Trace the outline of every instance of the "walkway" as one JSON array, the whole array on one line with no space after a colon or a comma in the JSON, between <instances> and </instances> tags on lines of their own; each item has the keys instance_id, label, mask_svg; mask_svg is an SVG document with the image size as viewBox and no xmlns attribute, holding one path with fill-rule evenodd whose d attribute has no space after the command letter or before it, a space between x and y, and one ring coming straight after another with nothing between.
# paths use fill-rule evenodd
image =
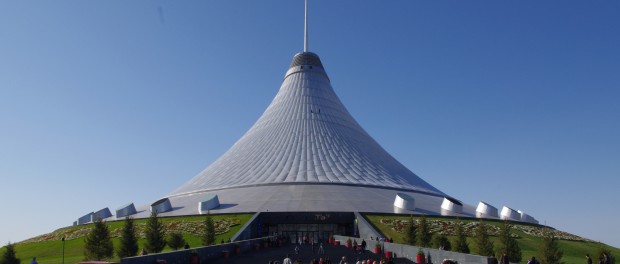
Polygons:
<instances>
[{"instance_id":1,"label":"walkway","mask_svg":"<svg viewBox=\"0 0 620 264\"><path fill-rule=\"evenodd\" d=\"M318 260L321 257L325 258L330 258L333 264L338 264L341 258L345 256L349 264L355 264L358 259L367 259L380 260L380 255L367 251L361 254L357 254L350 249L343 246L338 246L328 245L324 247L325 254L318 254L318 245L316 245L313 253L311 245L301 245L299 254L294 253L295 245L288 244L280 247L271 247L267 249L262 248L258 251L246 252L236 255L231 255L229 259L220 258L207 262L210 264L248 264L252 263L263 264L267 264L272 260L282 264L283 259L289 254L292 261L299 260L303 264L309 264L312 259ZM415 262L404 258L396 258L394 262L398 264L411 264Z\"/></svg>"}]
</instances>

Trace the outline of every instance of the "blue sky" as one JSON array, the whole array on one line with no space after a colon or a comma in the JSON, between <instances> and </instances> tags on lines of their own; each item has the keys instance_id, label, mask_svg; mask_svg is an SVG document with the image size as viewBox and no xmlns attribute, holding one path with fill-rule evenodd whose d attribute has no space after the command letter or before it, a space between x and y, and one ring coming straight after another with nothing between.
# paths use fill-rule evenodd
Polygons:
<instances>
[{"instance_id":1,"label":"blue sky","mask_svg":"<svg viewBox=\"0 0 620 264\"><path fill-rule=\"evenodd\" d=\"M310 0L310 50L320 55L335 90L354 117L391 154L418 175L441 190L471 205L483 200L499 208L505 205L522 210L554 228L620 247L618 191L620 181L620 1L340 1ZM127 203L148 204L174 190L223 154L261 114L276 93L293 55L303 49L303 1L80 1L1 1L0 6L0 187L3 203L0 243L16 242L66 226L86 213L107 207L113 210Z\"/></svg>"}]
</instances>

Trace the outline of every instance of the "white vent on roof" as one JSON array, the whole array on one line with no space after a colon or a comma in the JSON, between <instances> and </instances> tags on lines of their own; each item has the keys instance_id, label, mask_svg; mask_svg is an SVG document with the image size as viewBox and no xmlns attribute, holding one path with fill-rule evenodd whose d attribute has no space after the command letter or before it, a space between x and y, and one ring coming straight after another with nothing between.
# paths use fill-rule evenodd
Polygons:
<instances>
[{"instance_id":1,"label":"white vent on roof","mask_svg":"<svg viewBox=\"0 0 620 264\"><path fill-rule=\"evenodd\" d=\"M521 215L516 211L506 206L505 205L502 209L500 217L503 220L508 220L521 221Z\"/></svg>"},{"instance_id":2,"label":"white vent on roof","mask_svg":"<svg viewBox=\"0 0 620 264\"><path fill-rule=\"evenodd\" d=\"M442 209L455 213L462 213L462 203L459 201L452 198L444 197L441 207Z\"/></svg>"},{"instance_id":3,"label":"white vent on roof","mask_svg":"<svg viewBox=\"0 0 620 264\"><path fill-rule=\"evenodd\" d=\"M516 211L520 214L521 220L523 222L525 222L535 224L539 224L539 222L533 217L520 210Z\"/></svg>"},{"instance_id":4,"label":"white vent on roof","mask_svg":"<svg viewBox=\"0 0 620 264\"><path fill-rule=\"evenodd\" d=\"M498 209L495 207L487 203L486 202L480 201L477 207L476 212L476 216L479 218L497 218L498 216Z\"/></svg>"},{"instance_id":5,"label":"white vent on roof","mask_svg":"<svg viewBox=\"0 0 620 264\"><path fill-rule=\"evenodd\" d=\"M395 198L394 205L395 207L407 210L411 210L411 211L415 210L415 199L409 195L404 193L397 193L397 194Z\"/></svg>"},{"instance_id":6,"label":"white vent on roof","mask_svg":"<svg viewBox=\"0 0 620 264\"><path fill-rule=\"evenodd\" d=\"M219 199L217 195L213 194L209 194L202 200L204 201L199 202L198 209L199 213L204 214L202 213L207 213L208 211L216 208L220 206Z\"/></svg>"},{"instance_id":7,"label":"white vent on roof","mask_svg":"<svg viewBox=\"0 0 620 264\"><path fill-rule=\"evenodd\" d=\"M116 217L117 219L126 217L137 213L136 209L133 203L131 203L127 205L121 207L116 210Z\"/></svg>"},{"instance_id":8,"label":"white vent on roof","mask_svg":"<svg viewBox=\"0 0 620 264\"><path fill-rule=\"evenodd\" d=\"M172 210L172 207L169 199L168 198L164 198L162 199L161 199L152 204L150 208L151 212L162 213L167 212Z\"/></svg>"}]
</instances>

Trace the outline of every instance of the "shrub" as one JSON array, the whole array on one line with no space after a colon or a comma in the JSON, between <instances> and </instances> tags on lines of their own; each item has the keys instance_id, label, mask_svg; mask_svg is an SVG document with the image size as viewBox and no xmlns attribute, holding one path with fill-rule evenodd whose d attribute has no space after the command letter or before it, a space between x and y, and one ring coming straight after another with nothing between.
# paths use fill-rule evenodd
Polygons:
<instances>
[{"instance_id":1,"label":"shrub","mask_svg":"<svg viewBox=\"0 0 620 264\"><path fill-rule=\"evenodd\" d=\"M202 238L203 245L206 246L213 245L215 242L215 231L214 222L212 218L208 212L207 214L204 223L204 232Z\"/></svg>"},{"instance_id":2,"label":"shrub","mask_svg":"<svg viewBox=\"0 0 620 264\"><path fill-rule=\"evenodd\" d=\"M118 248L117 255L119 258L123 258L127 257L136 256L138 252L138 240L136 236L136 230L133 219L130 217L126 217L124 223L121 233L120 242L119 250Z\"/></svg>"},{"instance_id":3,"label":"shrub","mask_svg":"<svg viewBox=\"0 0 620 264\"><path fill-rule=\"evenodd\" d=\"M417 230L416 224L414 221L413 217L411 217L409 223L408 227L407 225L405 240L408 244L412 245L416 245L417 235L416 236Z\"/></svg>"},{"instance_id":4,"label":"shrub","mask_svg":"<svg viewBox=\"0 0 620 264\"><path fill-rule=\"evenodd\" d=\"M479 224L476 229L475 234L475 242L478 252L479 255L484 256L494 256L494 253L493 244L488 233L488 227L484 222L480 221Z\"/></svg>"},{"instance_id":5,"label":"shrub","mask_svg":"<svg viewBox=\"0 0 620 264\"><path fill-rule=\"evenodd\" d=\"M512 227L508 222L504 222L504 224L501 228L499 236L500 244L499 248L499 252L504 253L509 257L510 262L514 262L519 263L522 259L522 255L521 250L516 240L512 235L511 229Z\"/></svg>"},{"instance_id":6,"label":"shrub","mask_svg":"<svg viewBox=\"0 0 620 264\"><path fill-rule=\"evenodd\" d=\"M4 248L6 249L1 259L0 260L0 264L19 264L21 260L16 257L16 253L14 245L9 242Z\"/></svg>"},{"instance_id":7,"label":"shrub","mask_svg":"<svg viewBox=\"0 0 620 264\"><path fill-rule=\"evenodd\" d=\"M430 246L431 238L432 240L432 235L430 232L430 228L425 216L423 214L422 216L418 222L417 233L417 245L421 246L422 247L426 247Z\"/></svg>"},{"instance_id":8,"label":"shrub","mask_svg":"<svg viewBox=\"0 0 620 264\"><path fill-rule=\"evenodd\" d=\"M86 258L90 260L95 260L99 261L113 257L114 250L108 227L101 219L95 221L93 227L85 239L84 252Z\"/></svg>"},{"instance_id":9,"label":"shrub","mask_svg":"<svg viewBox=\"0 0 620 264\"><path fill-rule=\"evenodd\" d=\"M183 247L186 243L186 242L183 237L183 235L179 232L173 232L169 235L168 244L173 250L176 250Z\"/></svg>"},{"instance_id":10,"label":"shrub","mask_svg":"<svg viewBox=\"0 0 620 264\"><path fill-rule=\"evenodd\" d=\"M153 211L147 222L146 230L145 231L146 241L144 246L148 253L158 253L162 251L166 244L165 235L165 228L159 219L156 211Z\"/></svg>"},{"instance_id":11,"label":"shrub","mask_svg":"<svg viewBox=\"0 0 620 264\"><path fill-rule=\"evenodd\" d=\"M457 252L465 253L469 254L470 252L469 246L467 242L466 237L464 230L464 229L461 223L457 223L456 226L456 233L455 250Z\"/></svg>"},{"instance_id":12,"label":"shrub","mask_svg":"<svg viewBox=\"0 0 620 264\"><path fill-rule=\"evenodd\" d=\"M563 255L563 251L559 247L557 239L553 234L553 233L546 230L543 236L542 244L539 249L540 251L539 253L541 262L547 264L562 264L565 263L561 261Z\"/></svg>"}]
</instances>

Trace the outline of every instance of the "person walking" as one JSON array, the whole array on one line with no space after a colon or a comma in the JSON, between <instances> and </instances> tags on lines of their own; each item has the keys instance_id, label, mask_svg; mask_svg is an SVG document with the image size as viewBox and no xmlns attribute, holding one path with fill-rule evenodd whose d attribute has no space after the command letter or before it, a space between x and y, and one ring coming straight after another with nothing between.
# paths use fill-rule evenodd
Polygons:
<instances>
[{"instance_id":1,"label":"person walking","mask_svg":"<svg viewBox=\"0 0 620 264\"><path fill-rule=\"evenodd\" d=\"M609 253L604 252L603 255L603 263L606 264L611 264L611 259L609 255L607 254Z\"/></svg>"},{"instance_id":2,"label":"person walking","mask_svg":"<svg viewBox=\"0 0 620 264\"><path fill-rule=\"evenodd\" d=\"M586 254L586 264L592 264L592 260L590 256L588 255L590 254Z\"/></svg>"},{"instance_id":3,"label":"person walking","mask_svg":"<svg viewBox=\"0 0 620 264\"><path fill-rule=\"evenodd\" d=\"M292 264L292 262L289 255L288 254L284 260L283 259L283 264Z\"/></svg>"},{"instance_id":4,"label":"person walking","mask_svg":"<svg viewBox=\"0 0 620 264\"><path fill-rule=\"evenodd\" d=\"M313 237L310 241L311 245L311 251L313 255L314 253L315 245Z\"/></svg>"}]
</instances>

